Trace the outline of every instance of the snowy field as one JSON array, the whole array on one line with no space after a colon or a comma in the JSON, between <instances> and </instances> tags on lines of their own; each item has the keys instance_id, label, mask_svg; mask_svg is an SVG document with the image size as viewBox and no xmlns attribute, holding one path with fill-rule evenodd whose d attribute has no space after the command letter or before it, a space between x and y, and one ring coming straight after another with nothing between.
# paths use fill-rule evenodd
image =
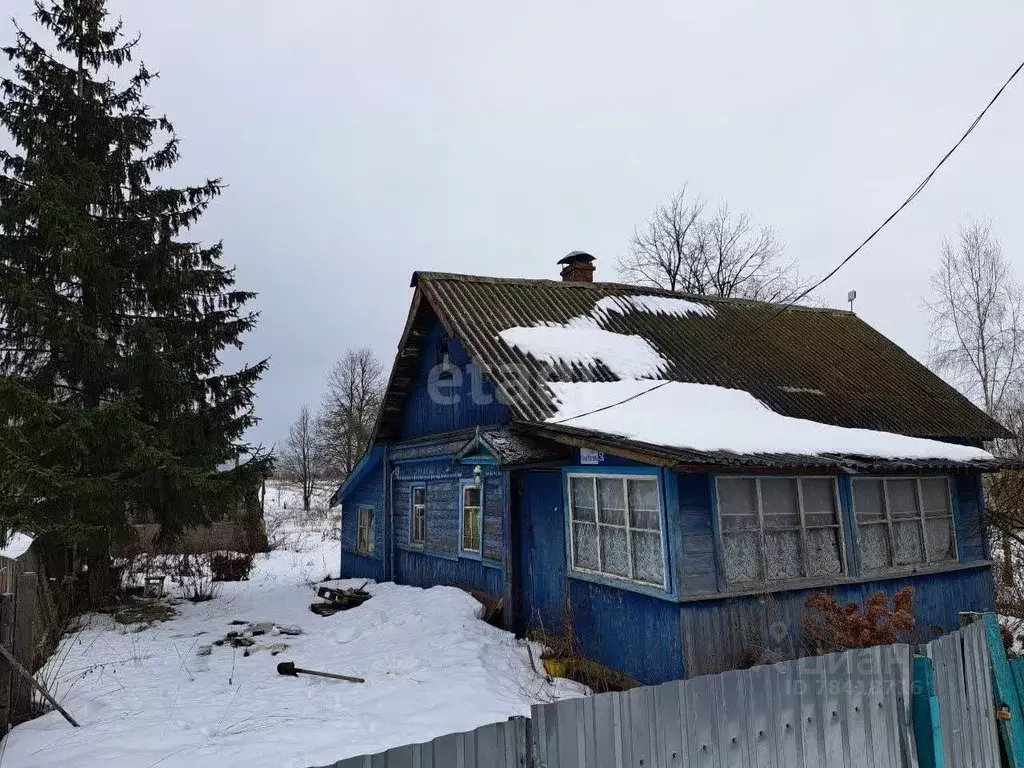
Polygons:
<instances>
[{"instance_id":1,"label":"snowy field","mask_svg":"<svg viewBox=\"0 0 1024 768\"><path fill-rule=\"evenodd\" d=\"M297 523L295 496L268 489L268 516L273 534L288 546L259 557L249 581L221 584L218 597L203 603L172 600L179 615L167 622L126 627L101 614L85 618L38 676L50 684L59 700L83 726L74 730L56 711L16 727L0 746L0 768L54 768L67 766L146 767L303 767L328 765L339 759L416 742L529 713L530 704L582 693L563 679L553 684L533 672L525 645L477 618L479 603L458 589L442 587L425 590L391 584L367 585L373 597L363 606L325 618L309 612L320 580L338 574L338 542L331 538L329 518ZM283 635L276 628L247 649L215 645L207 656L204 649L229 631L246 629L231 621L268 622L303 630L299 635ZM276 674L276 665L289 660L299 667L363 677L365 684ZM331 581L330 585L359 586L361 581ZM289 646L274 656L277 643Z\"/></svg>"}]
</instances>

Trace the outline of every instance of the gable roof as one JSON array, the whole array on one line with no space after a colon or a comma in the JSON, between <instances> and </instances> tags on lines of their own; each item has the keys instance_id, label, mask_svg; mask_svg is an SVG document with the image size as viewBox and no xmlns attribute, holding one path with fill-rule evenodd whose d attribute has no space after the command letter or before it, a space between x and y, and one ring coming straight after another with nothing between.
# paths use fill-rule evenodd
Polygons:
<instances>
[{"instance_id":1,"label":"gable roof","mask_svg":"<svg viewBox=\"0 0 1024 768\"><path fill-rule=\"evenodd\" d=\"M751 341L747 336L779 310L777 305L749 300L685 295L657 289L618 284L496 278L417 271L411 283L417 288L378 424L377 437L384 441L396 436L406 389L410 385L431 314L437 317L451 336L457 337L506 402L513 420L537 423L552 417L557 407L547 389L538 381L616 381L619 377L605 366L543 361L502 340L501 331L549 325L568 326L599 311L603 329L638 338L637 344L651 346L665 363L656 378L745 390L781 415L846 427L862 428L935 439L977 443L1010 434L939 377L850 311L798 306L780 314ZM628 311L630 305L683 299L699 312Z\"/></svg>"}]
</instances>

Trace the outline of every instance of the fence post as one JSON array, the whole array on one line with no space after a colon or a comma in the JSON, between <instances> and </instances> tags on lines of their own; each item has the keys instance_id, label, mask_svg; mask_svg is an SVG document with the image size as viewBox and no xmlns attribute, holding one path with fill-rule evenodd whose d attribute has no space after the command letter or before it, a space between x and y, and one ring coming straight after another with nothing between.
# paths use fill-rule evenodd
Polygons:
<instances>
[{"instance_id":1,"label":"fence post","mask_svg":"<svg viewBox=\"0 0 1024 768\"><path fill-rule=\"evenodd\" d=\"M6 734L9 728L12 697L13 670L10 664L0 659L0 737ZM7 592L0 595L0 643L8 648L13 648L13 630L15 618L15 594Z\"/></svg>"},{"instance_id":2,"label":"fence post","mask_svg":"<svg viewBox=\"0 0 1024 768\"><path fill-rule=\"evenodd\" d=\"M989 655L991 662L996 711L1006 716L998 718L998 726L1009 762L1010 768L1024 768L1024 710L1011 667L1007 658L997 617L994 613L964 613L959 615L962 627L980 620L985 624Z\"/></svg>"},{"instance_id":3,"label":"fence post","mask_svg":"<svg viewBox=\"0 0 1024 768\"><path fill-rule=\"evenodd\" d=\"M943 736L940 718L939 701L936 692L933 664L931 659L925 656L915 656L913 660L913 687L912 691L914 735L920 768L944 768Z\"/></svg>"},{"instance_id":4,"label":"fence post","mask_svg":"<svg viewBox=\"0 0 1024 768\"><path fill-rule=\"evenodd\" d=\"M14 612L13 655L27 670L32 671L34 651L35 605L37 594L37 576L35 572L25 572L19 576L17 584L16 602ZM29 684L18 675L14 675L12 685L11 714L23 718L30 713L33 690Z\"/></svg>"}]
</instances>

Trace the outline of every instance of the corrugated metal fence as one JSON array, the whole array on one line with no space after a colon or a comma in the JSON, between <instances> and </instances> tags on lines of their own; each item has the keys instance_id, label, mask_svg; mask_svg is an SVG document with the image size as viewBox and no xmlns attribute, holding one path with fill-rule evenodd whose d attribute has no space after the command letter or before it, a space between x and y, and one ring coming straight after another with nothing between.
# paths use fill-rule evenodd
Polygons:
<instances>
[{"instance_id":1,"label":"corrugated metal fence","mask_svg":"<svg viewBox=\"0 0 1024 768\"><path fill-rule=\"evenodd\" d=\"M793 766L842 766L846 768L917 768L917 759L910 722L912 657L909 645L891 645L765 666L532 707L531 720L517 719L462 734L444 736L426 744L396 748L379 755L354 758L336 763L332 768L506 768L534 765L538 768L677 768L789 768Z\"/></svg>"},{"instance_id":2,"label":"corrugated metal fence","mask_svg":"<svg viewBox=\"0 0 1024 768\"><path fill-rule=\"evenodd\" d=\"M990 654L985 623L980 621L926 644L926 650L933 663L936 693L939 699L945 763L945 768L998 768L1000 764L999 738L995 718Z\"/></svg>"},{"instance_id":3,"label":"corrugated metal fence","mask_svg":"<svg viewBox=\"0 0 1024 768\"><path fill-rule=\"evenodd\" d=\"M330 768L522 768L532 765L529 755L530 743L530 720L519 717L506 722L483 726L473 731L442 736L430 742L393 748L383 753L346 759L333 764Z\"/></svg>"},{"instance_id":4,"label":"corrugated metal fence","mask_svg":"<svg viewBox=\"0 0 1024 768\"><path fill-rule=\"evenodd\" d=\"M824 656L714 675L535 707L532 714L537 768L594 768L694 766L721 768L812 766L837 766L875 768L918 765L909 725L912 667L910 646L893 645Z\"/></svg>"}]
</instances>

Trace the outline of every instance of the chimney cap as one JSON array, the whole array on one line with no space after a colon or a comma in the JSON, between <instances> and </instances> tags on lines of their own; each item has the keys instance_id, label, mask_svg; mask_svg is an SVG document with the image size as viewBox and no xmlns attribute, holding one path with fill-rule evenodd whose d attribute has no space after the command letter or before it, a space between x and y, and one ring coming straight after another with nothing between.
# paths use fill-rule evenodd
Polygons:
<instances>
[{"instance_id":1,"label":"chimney cap","mask_svg":"<svg viewBox=\"0 0 1024 768\"><path fill-rule=\"evenodd\" d=\"M569 253L557 262L559 264L570 264L580 262L592 262L596 260L595 257L588 253L577 250Z\"/></svg>"}]
</instances>

